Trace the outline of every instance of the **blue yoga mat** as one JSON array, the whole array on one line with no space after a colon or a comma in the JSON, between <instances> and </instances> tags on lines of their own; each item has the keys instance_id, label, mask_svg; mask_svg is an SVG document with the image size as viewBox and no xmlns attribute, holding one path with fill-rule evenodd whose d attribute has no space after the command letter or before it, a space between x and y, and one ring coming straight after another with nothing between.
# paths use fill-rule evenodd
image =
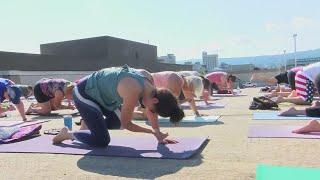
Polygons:
<instances>
[{"instance_id":1,"label":"blue yoga mat","mask_svg":"<svg viewBox=\"0 0 320 180\"><path fill-rule=\"evenodd\" d=\"M184 117L182 121L179 122L182 123L213 123L217 121L220 117L221 116L205 116L199 117L191 116L188 116ZM170 123L169 118L159 117L158 122L161 123Z\"/></svg>"},{"instance_id":2,"label":"blue yoga mat","mask_svg":"<svg viewBox=\"0 0 320 180\"><path fill-rule=\"evenodd\" d=\"M281 112L278 111L276 112L254 112L253 115L253 120L307 120L316 119L320 120L320 118L309 117L301 115L299 116L281 116L277 115Z\"/></svg>"}]
</instances>

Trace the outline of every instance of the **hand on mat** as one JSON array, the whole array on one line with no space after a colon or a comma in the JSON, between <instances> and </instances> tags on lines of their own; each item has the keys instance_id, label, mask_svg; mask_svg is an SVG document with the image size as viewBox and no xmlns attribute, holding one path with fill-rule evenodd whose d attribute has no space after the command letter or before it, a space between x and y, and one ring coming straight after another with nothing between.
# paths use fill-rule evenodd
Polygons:
<instances>
[{"instance_id":1,"label":"hand on mat","mask_svg":"<svg viewBox=\"0 0 320 180\"><path fill-rule=\"evenodd\" d=\"M68 109L74 110L75 109L76 109L74 105L70 104L68 105Z\"/></svg>"},{"instance_id":2,"label":"hand on mat","mask_svg":"<svg viewBox=\"0 0 320 180\"><path fill-rule=\"evenodd\" d=\"M174 144L178 143L178 141L171 139L163 139L162 142L158 142L161 144Z\"/></svg>"},{"instance_id":3,"label":"hand on mat","mask_svg":"<svg viewBox=\"0 0 320 180\"><path fill-rule=\"evenodd\" d=\"M177 141L169 139L165 139L168 137L168 133L163 133L159 131L157 132L154 133L154 134L156 137L158 141L158 143L163 144L173 144L178 143Z\"/></svg>"},{"instance_id":4,"label":"hand on mat","mask_svg":"<svg viewBox=\"0 0 320 180\"><path fill-rule=\"evenodd\" d=\"M287 110L283 111L279 113L279 116L296 116L297 114L297 110L293 107L292 107Z\"/></svg>"}]
</instances>

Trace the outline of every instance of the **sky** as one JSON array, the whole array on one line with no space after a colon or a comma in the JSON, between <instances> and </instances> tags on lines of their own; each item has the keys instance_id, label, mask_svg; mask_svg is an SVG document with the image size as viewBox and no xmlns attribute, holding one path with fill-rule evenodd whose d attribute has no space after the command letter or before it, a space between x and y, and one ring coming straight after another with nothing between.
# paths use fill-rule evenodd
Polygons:
<instances>
[{"instance_id":1,"label":"sky","mask_svg":"<svg viewBox=\"0 0 320 180\"><path fill-rule=\"evenodd\" d=\"M288 52L293 52L293 34L297 32L297 50L307 50L320 48L320 1L316 0L157 0L31 0L25 1L19 0L1 0L0 7L0 51L11 51L16 52L39 53L39 45L45 43L93 37L106 35L145 43L149 43L158 47L158 56L170 53L175 54L178 60L200 58L203 50L209 53L218 53L220 57L236 57L275 54L282 54L284 49Z\"/></svg>"}]
</instances>

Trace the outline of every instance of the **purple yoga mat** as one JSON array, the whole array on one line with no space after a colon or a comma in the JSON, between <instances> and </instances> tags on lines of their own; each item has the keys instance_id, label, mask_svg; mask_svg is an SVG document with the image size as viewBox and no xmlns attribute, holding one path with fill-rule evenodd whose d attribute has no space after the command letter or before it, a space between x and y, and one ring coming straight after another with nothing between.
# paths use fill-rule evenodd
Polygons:
<instances>
[{"instance_id":1,"label":"purple yoga mat","mask_svg":"<svg viewBox=\"0 0 320 180\"><path fill-rule=\"evenodd\" d=\"M23 121L11 121L7 120L5 121L0 121L0 127L7 127L18 126L23 127L32 125L37 124L39 124L50 121L51 120L37 120L25 122Z\"/></svg>"},{"instance_id":2,"label":"purple yoga mat","mask_svg":"<svg viewBox=\"0 0 320 180\"><path fill-rule=\"evenodd\" d=\"M201 101L203 102L196 102L196 107L197 105L198 110L207 110L220 108L224 108L226 106L222 104L213 103L209 103L209 104L208 106L205 102ZM181 103L181 108L184 109L189 109L191 108L189 103L183 103L182 105Z\"/></svg>"},{"instance_id":3,"label":"purple yoga mat","mask_svg":"<svg viewBox=\"0 0 320 180\"><path fill-rule=\"evenodd\" d=\"M275 125L277 126L271 125L250 125L249 128L248 137L251 138L295 138L314 139L320 139L320 132L311 133L305 134L300 134L292 133L291 131L295 129L301 128L303 126L291 126Z\"/></svg>"},{"instance_id":4,"label":"purple yoga mat","mask_svg":"<svg viewBox=\"0 0 320 180\"><path fill-rule=\"evenodd\" d=\"M178 159L185 159L189 158L198 152L202 145L203 145L207 138L203 137L175 138L180 143L174 144L170 144L166 145L158 144L155 138L151 136L149 137L136 137L132 136L122 137L111 137L111 141L108 147L104 148L96 148L90 147L86 145L76 141L66 141L62 144L58 145L53 145L52 140L53 136L44 135L28 140L10 144L6 144L0 145L0 152L3 153L9 152L14 153L39 153L62 154L87 155L98 156L116 156L125 157L148 158Z\"/></svg>"}]
</instances>

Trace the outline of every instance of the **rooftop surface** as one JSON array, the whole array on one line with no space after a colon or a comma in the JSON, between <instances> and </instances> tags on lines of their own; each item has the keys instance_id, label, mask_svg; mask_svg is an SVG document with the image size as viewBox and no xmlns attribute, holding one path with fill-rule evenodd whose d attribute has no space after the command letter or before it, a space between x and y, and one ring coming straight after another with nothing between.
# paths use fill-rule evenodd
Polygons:
<instances>
[{"instance_id":1,"label":"rooftop surface","mask_svg":"<svg viewBox=\"0 0 320 180\"><path fill-rule=\"evenodd\" d=\"M221 115L220 122L214 125L179 127L165 127L161 130L167 132L173 137L184 136L208 136L210 140L204 148L202 152L187 160L174 160L158 159L111 157L101 157L73 155L37 154L9 153L0 153L0 169L1 167L0 179L83 179L88 180L95 179L135 178L152 179L156 178L163 179L191 179L242 180L255 179L255 169L258 164L310 167L319 167L320 147L318 140L304 139L287 139L283 138L271 139L251 139L247 138L248 124L299 125L307 124L307 121L252 121L252 112L248 108L250 102L253 96L257 96L259 90L255 88L242 90L249 96L239 97L227 97L217 101L227 106L223 109L205 110L200 112L204 114ZM46 129L63 127L63 121L61 116L49 117L43 117L29 116L30 119L52 119L52 121L43 124L42 132ZM147 136L149 135L132 133L125 130L113 130L110 135L116 135L123 136L128 135ZM21 120L16 111L12 112L8 118L1 118L0 120ZM71 111L63 110L57 111L60 115L74 113ZM291 106L290 104L284 104L279 107L285 109ZM79 121L80 117L75 117L74 120ZM191 110L186 112L191 115ZM144 122L138 123L145 126Z\"/></svg>"}]
</instances>

